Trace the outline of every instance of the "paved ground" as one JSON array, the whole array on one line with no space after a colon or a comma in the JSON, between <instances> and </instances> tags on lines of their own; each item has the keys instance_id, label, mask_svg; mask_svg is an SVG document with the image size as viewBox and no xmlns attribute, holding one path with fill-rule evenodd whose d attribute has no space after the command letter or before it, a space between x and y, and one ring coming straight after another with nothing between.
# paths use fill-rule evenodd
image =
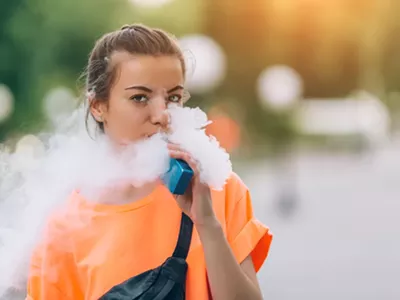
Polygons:
<instances>
[{"instance_id":1,"label":"paved ground","mask_svg":"<svg viewBox=\"0 0 400 300\"><path fill-rule=\"evenodd\" d=\"M400 300L400 144L394 144L370 155L346 155L336 156L321 154L300 155L293 167L295 181L297 186L298 198L292 214L285 217L278 213L276 198L279 175L268 162L259 162L238 172L252 191L256 215L269 226L274 234L274 239L269 258L259 274L265 299L272 300L302 299L313 300L328 299L357 300Z\"/></svg>"}]
</instances>

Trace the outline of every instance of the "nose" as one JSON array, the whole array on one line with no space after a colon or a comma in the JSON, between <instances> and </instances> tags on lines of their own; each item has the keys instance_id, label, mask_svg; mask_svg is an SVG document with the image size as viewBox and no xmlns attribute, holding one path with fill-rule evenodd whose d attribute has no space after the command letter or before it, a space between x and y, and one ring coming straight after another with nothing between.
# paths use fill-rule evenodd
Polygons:
<instances>
[{"instance_id":1,"label":"nose","mask_svg":"<svg viewBox=\"0 0 400 300\"><path fill-rule=\"evenodd\" d=\"M166 102L164 98L162 97L156 97L158 98L153 98L150 102L150 119L151 123L162 128L166 128L168 124L169 120L169 116L167 112Z\"/></svg>"}]
</instances>

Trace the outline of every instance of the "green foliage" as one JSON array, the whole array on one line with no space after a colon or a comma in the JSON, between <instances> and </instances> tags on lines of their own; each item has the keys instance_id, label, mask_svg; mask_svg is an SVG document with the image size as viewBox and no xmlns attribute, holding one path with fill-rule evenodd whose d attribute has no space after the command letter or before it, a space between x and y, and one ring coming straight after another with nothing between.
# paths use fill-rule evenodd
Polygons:
<instances>
[{"instance_id":1,"label":"green foliage","mask_svg":"<svg viewBox=\"0 0 400 300\"><path fill-rule=\"evenodd\" d=\"M34 131L43 126L44 118L42 114L41 100L48 89L57 85L67 85L76 90L76 81L85 66L87 56L95 39L104 32L119 26L117 16L125 6L125 2L109 0L97 0L87 1L73 0L63 1L41 0L15 0L11 1L2 1L1 8L0 52L2 59L2 63L0 67L0 81L10 87L15 97L15 111L12 117L0 126L0 140L4 139L11 131Z\"/></svg>"}]
</instances>

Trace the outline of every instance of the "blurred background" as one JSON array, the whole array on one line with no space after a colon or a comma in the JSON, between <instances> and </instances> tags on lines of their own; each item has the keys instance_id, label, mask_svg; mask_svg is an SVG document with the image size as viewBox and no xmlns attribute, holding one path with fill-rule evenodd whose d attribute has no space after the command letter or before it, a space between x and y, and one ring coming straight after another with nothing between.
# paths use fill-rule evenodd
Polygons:
<instances>
[{"instance_id":1,"label":"blurred background","mask_svg":"<svg viewBox=\"0 0 400 300\"><path fill-rule=\"evenodd\" d=\"M400 0L250 0L244 1L222 0L0 0L0 146L4 151L19 152L24 156L26 164L44 150L38 133L51 129L59 116L70 113L84 94L80 78L94 42L105 32L119 28L124 24L138 22L162 28L177 35L189 62L188 87L192 95L189 106L201 106L214 122L208 129L232 155L234 167L253 193L255 215L270 227L275 236L268 259L259 276L265 299L277 300L296 299L381 299L390 300L400 299L400 189L397 181L400 176Z\"/></svg>"}]
</instances>

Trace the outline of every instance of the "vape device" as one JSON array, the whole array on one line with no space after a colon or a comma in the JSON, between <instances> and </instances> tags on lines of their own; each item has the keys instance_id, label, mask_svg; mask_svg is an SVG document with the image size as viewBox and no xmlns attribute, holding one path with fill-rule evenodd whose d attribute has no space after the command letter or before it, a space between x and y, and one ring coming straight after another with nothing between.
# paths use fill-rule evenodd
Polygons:
<instances>
[{"instance_id":1,"label":"vape device","mask_svg":"<svg viewBox=\"0 0 400 300\"><path fill-rule=\"evenodd\" d=\"M172 194L179 195L183 195L188 187L194 174L193 170L190 167L185 161L179 159L175 159L171 158L170 163L169 170L161 177L164 183Z\"/></svg>"}]
</instances>

